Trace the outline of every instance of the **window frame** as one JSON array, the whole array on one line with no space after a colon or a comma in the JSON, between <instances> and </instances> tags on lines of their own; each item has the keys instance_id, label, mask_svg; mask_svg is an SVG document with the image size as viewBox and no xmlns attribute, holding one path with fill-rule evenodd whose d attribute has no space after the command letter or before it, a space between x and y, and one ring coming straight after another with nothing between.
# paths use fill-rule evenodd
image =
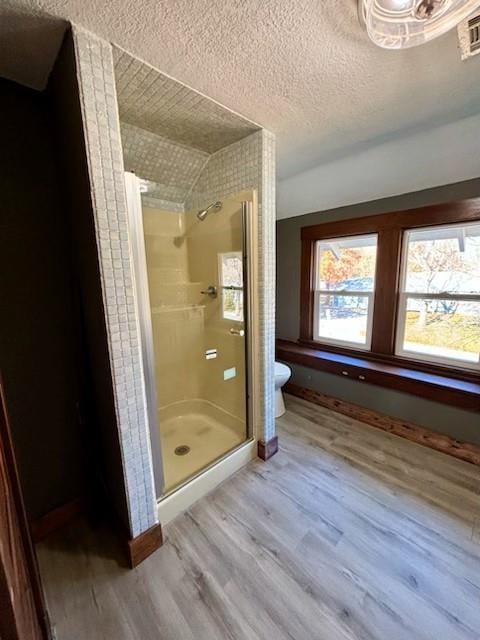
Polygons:
<instances>
[{"instance_id":1,"label":"window frame","mask_svg":"<svg viewBox=\"0 0 480 640\"><path fill-rule=\"evenodd\" d=\"M301 231L300 333L298 342L306 346L341 354L359 356L367 360L394 364L415 370L478 382L480 375L479 370L454 362L444 363L427 361L413 357L409 351L407 355L396 353L398 330L398 312L400 305L401 270L405 231L448 224L480 222L480 198L394 212L340 220L303 227ZM328 239L376 233L378 237L376 273L373 303L372 337L370 350L354 348L315 340L313 335L315 312L315 246L317 241Z\"/></svg>"},{"instance_id":2,"label":"window frame","mask_svg":"<svg viewBox=\"0 0 480 640\"><path fill-rule=\"evenodd\" d=\"M471 301L480 302L480 294L455 293L455 294L443 292L439 293L411 292L406 291L408 251L408 236L409 232L417 230L418 228L404 229L402 235L402 243L398 297L395 348L394 354L399 357L406 358L423 363L438 364L447 367L459 367L480 372L480 362L470 363L463 360L432 355L425 355L403 348L405 332L407 303L409 299L432 300L456 300L460 302L466 302ZM477 224L475 221L468 223L456 221L457 222L428 226L433 229L460 225L464 227Z\"/></svg>"},{"instance_id":3,"label":"window frame","mask_svg":"<svg viewBox=\"0 0 480 640\"><path fill-rule=\"evenodd\" d=\"M315 241L314 250L315 254L314 257L315 269L313 278L314 292L313 326L312 337L314 341L320 344L328 344L341 347L346 347L363 352L370 351L371 347L373 324L373 317L375 286L377 273L375 263L374 285L372 291L364 291L334 290L321 289L317 287L317 279L320 273L319 266L319 262L320 258L318 248L319 243L337 239L341 240L351 237L363 238L364 237L375 236L376 240L376 249L378 246L378 238L377 234L355 234L355 236L347 236L331 238L327 238ZM367 327L366 341L365 344L358 343L319 336L317 333L319 326L319 315L320 307L319 298L326 295L334 296L357 297L363 297L368 298Z\"/></svg>"},{"instance_id":4,"label":"window frame","mask_svg":"<svg viewBox=\"0 0 480 640\"><path fill-rule=\"evenodd\" d=\"M229 251L225 252L218 253L218 274L219 288L221 292L222 320L239 323L241 324L245 322L245 306L244 281L244 264L242 251ZM224 278L223 267L225 257L234 257L238 259L242 266L242 286L230 285L223 285ZM232 291L242 293L242 318L235 318L225 315L225 291Z\"/></svg>"}]
</instances>

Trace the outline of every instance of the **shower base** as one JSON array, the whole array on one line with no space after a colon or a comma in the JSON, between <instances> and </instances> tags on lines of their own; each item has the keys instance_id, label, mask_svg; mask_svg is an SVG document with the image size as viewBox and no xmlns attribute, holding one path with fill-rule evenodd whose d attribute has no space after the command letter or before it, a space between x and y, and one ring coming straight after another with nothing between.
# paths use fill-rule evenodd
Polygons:
<instances>
[{"instance_id":1,"label":"shower base","mask_svg":"<svg viewBox=\"0 0 480 640\"><path fill-rule=\"evenodd\" d=\"M159 419L165 486L165 493L168 493L247 440L245 422L205 400L197 399L177 402L159 409Z\"/></svg>"}]
</instances>

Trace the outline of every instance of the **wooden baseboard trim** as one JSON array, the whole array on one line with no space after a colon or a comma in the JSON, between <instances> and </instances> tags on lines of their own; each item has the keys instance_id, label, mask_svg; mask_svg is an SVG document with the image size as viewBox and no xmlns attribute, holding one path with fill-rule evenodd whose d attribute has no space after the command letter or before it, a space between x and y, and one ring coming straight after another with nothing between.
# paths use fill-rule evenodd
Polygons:
<instances>
[{"instance_id":1,"label":"wooden baseboard trim","mask_svg":"<svg viewBox=\"0 0 480 640\"><path fill-rule=\"evenodd\" d=\"M449 436L437 433L411 423L393 417L380 414L374 411L318 392L313 390L301 387L293 383L288 383L284 388L285 392L355 419L382 430L478 466L480 466L480 446L453 439Z\"/></svg>"},{"instance_id":2,"label":"wooden baseboard trim","mask_svg":"<svg viewBox=\"0 0 480 640\"><path fill-rule=\"evenodd\" d=\"M278 452L278 438L279 437L275 436L267 442L258 441L258 455L262 460L266 461Z\"/></svg>"},{"instance_id":3,"label":"wooden baseboard trim","mask_svg":"<svg viewBox=\"0 0 480 640\"><path fill-rule=\"evenodd\" d=\"M64 504L30 523L32 538L35 543L41 542L56 531L64 527L81 514L84 510L84 502L82 498L77 498Z\"/></svg>"},{"instance_id":4,"label":"wooden baseboard trim","mask_svg":"<svg viewBox=\"0 0 480 640\"><path fill-rule=\"evenodd\" d=\"M135 538L128 540L127 549L128 560L130 568L135 568L155 551L161 547L163 543L163 538L161 524L158 523Z\"/></svg>"}]
</instances>

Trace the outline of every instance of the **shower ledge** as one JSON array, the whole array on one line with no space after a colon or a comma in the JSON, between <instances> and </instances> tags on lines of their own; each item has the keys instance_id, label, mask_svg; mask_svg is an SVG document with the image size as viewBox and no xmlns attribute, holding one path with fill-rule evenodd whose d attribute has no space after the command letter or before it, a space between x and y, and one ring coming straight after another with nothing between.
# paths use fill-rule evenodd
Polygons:
<instances>
[{"instance_id":1,"label":"shower ledge","mask_svg":"<svg viewBox=\"0 0 480 640\"><path fill-rule=\"evenodd\" d=\"M201 281L197 282L197 281L184 280L168 281L163 281L159 279L158 285L173 287L186 286L200 286L204 283Z\"/></svg>"},{"instance_id":2,"label":"shower ledge","mask_svg":"<svg viewBox=\"0 0 480 640\"><path fill-rule=\"evenodd\" d=\"M204 304L192 304L190 305L171 305L159 307L155 307L151 308L151 313L156 314L173 312L184 311L194 309L204 309L206 305Z\"/></svg>"}]
</instances>

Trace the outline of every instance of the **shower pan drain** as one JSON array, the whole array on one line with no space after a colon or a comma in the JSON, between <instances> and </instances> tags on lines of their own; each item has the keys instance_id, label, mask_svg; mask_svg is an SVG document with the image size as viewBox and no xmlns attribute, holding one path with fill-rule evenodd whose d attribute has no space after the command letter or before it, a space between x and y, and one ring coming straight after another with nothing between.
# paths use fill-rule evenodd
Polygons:
<instances>
[{"instance_id":1,"label":"shower pan drain","mask_svg":"<svg viewBox=\"0 0 480 640\"><path fill-rule=\"evenodd\" d=\"M190 451L190 447L186 445L182 445L175 448L175 454L179 456L183 456L189 453Z\"/></svg>"}]
</instances>

